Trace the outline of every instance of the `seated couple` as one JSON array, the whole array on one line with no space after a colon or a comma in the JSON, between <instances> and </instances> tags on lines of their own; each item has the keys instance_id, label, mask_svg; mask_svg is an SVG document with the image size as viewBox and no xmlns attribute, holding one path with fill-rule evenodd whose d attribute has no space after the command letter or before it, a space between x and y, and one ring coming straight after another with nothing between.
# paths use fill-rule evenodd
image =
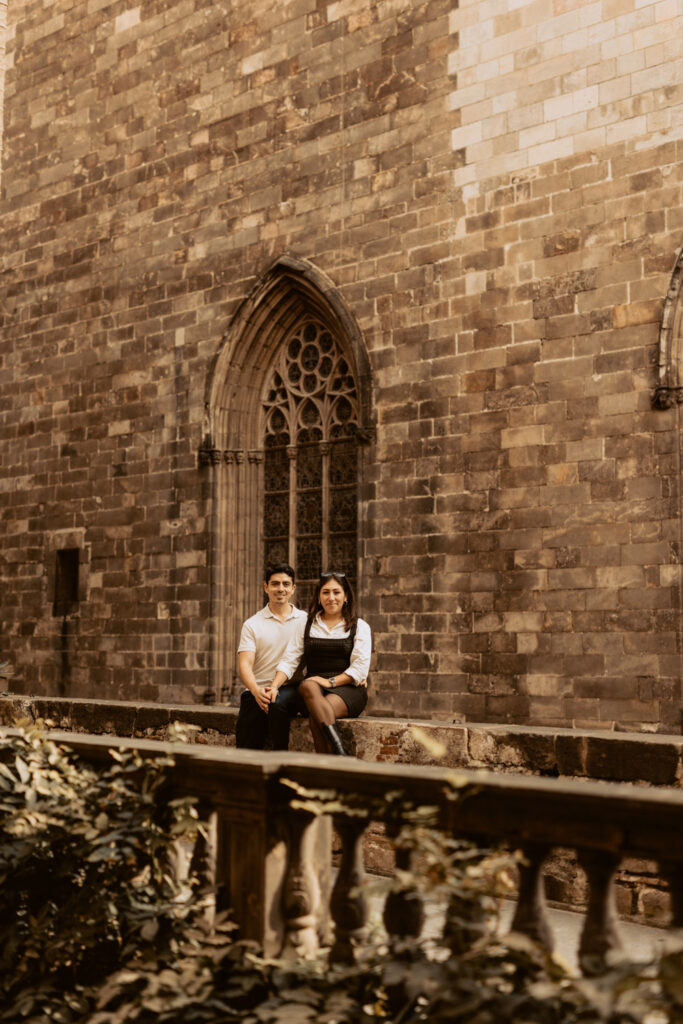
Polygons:
<instances>
[{"instance_id":1,"label":"seated couple","mask_svg":"<svg viewBox=\"0 0 683 1024\"><path fill-rule=\"evenodd\" d=\"M371 632L367 623L355 615L353 590L342 572L323 572L318 582L307 614L291 603L296 588L294 570L287 563L268 567L263 588L268 599L267 605L243 624L238 651L239 675L246 689L242 694L236 732L236 747L263 749L268 738L274 749L288 749L290 721L299 713L308 718L316 752L346 754L336 723L339 718L359 716L367 704L367 682L371 651Z\"/></svg>"}]
</instances>

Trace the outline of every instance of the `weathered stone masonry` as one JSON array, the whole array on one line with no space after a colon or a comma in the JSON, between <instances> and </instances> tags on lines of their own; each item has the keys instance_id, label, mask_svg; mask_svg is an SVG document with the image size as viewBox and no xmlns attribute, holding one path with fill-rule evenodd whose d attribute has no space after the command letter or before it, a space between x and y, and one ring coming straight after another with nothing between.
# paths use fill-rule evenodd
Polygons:
<instances>
[{"instance_id":1,"label":"weathered stone masonry","mask_svg":"<svg viewBox=\"0 0 683 1024\"><path fill-rule=\"evenodd\" d=\"M277 310L312 311L340 325L356 375L367 365L367 435L361 458L359 571L363 611L374 627L373 707L376 713L678 731L681 698L679 405L653 409L662 311L682 240L680 15L671 0L488 2L260 2L9 0L3 143L0 312L1 654L16 667L15 688L40 694L193 701L230 683L225 651L253 591L259 566L257 461L199 465L198 452L214 422L225 422L225 439L209 436L209 447L231 450L230 432L259 435L249 416L274 353ZM676 380L680 321L672 305L669 377ZM264 330L241 329L246 309Z\"/></svg>"},{"instance_id":2,"label":"weathered stone masonry","mask_svg":"<svg viewBox=\"0 0 683 1024\"><path fill-rule=\"evenodd\" d=\"M0 5L0 162L1 164L2 148L3 122L2 120L3 112L5 58L5 44L7 13L7 7L6 0L1 0Z\"/></svg>"}]
</instances>

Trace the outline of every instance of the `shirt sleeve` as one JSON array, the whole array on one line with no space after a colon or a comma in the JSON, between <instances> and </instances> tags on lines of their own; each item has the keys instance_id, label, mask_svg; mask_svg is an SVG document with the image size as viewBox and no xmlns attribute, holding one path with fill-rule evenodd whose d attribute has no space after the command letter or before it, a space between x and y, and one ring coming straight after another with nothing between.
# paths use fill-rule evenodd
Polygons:
<instances>
[{"instance_id":1,"label":"shirt sleeve","mask_svg":"<svg viewBox=\"0 0 683 1024\"><path fill-rule=\"evenodd\" d=\"M304 651L304 635L307 618L302 616L297 622L296 628L288 644L282 657L277 666L276 671L281 671L285 674L287 679L291 678L297 669Z\"/></svg>"},{"instance_id":2,"label":"shirt sleeve","mask_svg":"<svg viewBox=\"0 0 683 1024\"><path fill-rule=\"evenodd\" d=\"M372 646L370 626L362 619L357 619L356 634L349 667L346 669L346 673L353 678L355 684L358 685L367 678L369 673Z\"/></svg>"},{"instance_id":3,"label":"shirt sleeve","mask_svg":"<svg viewBox=\"0 0 683 1024\"><path fill-rule=\"evenodd\" d=\"M254 652L256 651L256 639L253 626L248 619L243 624L241 631L238 649L238 653L245 651Z\"/></svg>"}]
</instances>

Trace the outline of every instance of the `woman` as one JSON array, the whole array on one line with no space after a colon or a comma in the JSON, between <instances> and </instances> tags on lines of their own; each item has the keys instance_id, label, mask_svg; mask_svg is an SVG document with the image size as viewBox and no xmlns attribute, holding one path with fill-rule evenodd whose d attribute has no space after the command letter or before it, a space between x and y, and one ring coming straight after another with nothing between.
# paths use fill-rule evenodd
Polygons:
<instances>
[{"instance_id":1,"label":"woman","mask_svg":"<svg viewBox=\"0 0 683 1024\"><path fill-rule=\"evenodd\" d=\"M303 656L306 674L299 686L299 693L307 707L315 751L343 755L346 751L335 723L339 718L359 716L367 704L367 682L371 651L371 632L367 622L355 616L353 591L343 572L323 572L317 584L306 621L299 624L276 670L272 686L273 699L282 685L293 676Z\"/></svg>"}]
</instances>

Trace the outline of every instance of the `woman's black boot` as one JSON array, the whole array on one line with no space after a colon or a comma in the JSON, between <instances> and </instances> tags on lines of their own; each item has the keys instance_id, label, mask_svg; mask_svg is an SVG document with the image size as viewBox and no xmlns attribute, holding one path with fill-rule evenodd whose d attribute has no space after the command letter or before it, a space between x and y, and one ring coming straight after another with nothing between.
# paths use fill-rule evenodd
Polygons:
<instances>
[{"instance_id":1,"label":"woman's black boot","mask_svg":"<svg viewBox=\"0 0 683 1024\"><path fill-rule=\"evenodd\" d=\"M331 749L331 753L335 755L347 755L345 748L338 730L335 724L321 723L321 729Z\"/></svg>"}]
</instances>

